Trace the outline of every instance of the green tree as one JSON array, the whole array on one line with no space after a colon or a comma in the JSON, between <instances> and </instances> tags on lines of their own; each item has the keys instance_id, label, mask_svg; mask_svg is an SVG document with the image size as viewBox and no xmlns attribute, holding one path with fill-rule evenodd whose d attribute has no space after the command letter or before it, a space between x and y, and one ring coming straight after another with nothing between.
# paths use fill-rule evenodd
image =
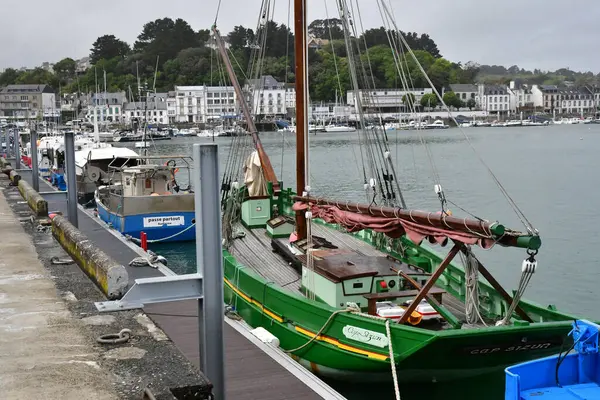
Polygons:
<instances>
[{"instance_id":1,"label":"green tree","mask_svg":"<svg viewBox=\"0 0 600 400\"><path fill-rule=\"evenodd\" d=\"M451 91L447 91L449 92L444 93L443 98L444 103L449 107L454 107L458 109L462 106L462 102L458 96L453 92Z\"/></svg>"},{"instance_id":2,"label":"green tree","mask_svg":"<svg viewBox=\"0 0 600 400\"><path fill-rule=\"evenodd\" d=\"M53 70L56 76L61 85L64 85L70 82L75 76L77 64L72 58L65 58L54 64Z\"/></svg>"},{"instance_id":3,"label":"green tree","mask_svg":"<svg viewBox=\"0 0 600 400\"><path fill-rule=\"evenodd\" d=\"M0 75L0 87L7 86L5 85L15 84L19 78L21 74L16 70L12 68L6 68Z\"/></svg>"},{"instance_id":4,"label":"green tree","mask_svg":"<svg viewBox=\"0 0 600 400\"><path fill-rule=\"evenodd\" d=\"M211 35L211 31L207 29L202 29L198 31L197 36L197 40L200 45L203 46L209 41Z\"/></svg>"},{"instance_id":5,"label":"green tree","mask_svg":"<svg viewBox=\"0 0 600 400\"><path fill-rule=\"evenodd\" d=\"M436 95L432 93L427 93L421 97L421 99L420 103L423 108L433 108L437 107L438 103L438 99Z\"/></svg>"},{"instance_id":6,"label":"green tree","mask_svg":"<svg viewBox=\"0 0 600 400\"><path fill-rule=\"evenodd\" d=\"M247 29L242 26L235 26L233 30L228 34L227 39L230 45L231 49L244 49L254 43L255 37L254 33L252 29Z\"/></svg>"},{"instance_id":7,"label":"green tree","mask_svg":"<svg viewBox=\"0 0 600 400\"><path fill-rule=\"evenodd\" d=\"M339 73L339 77L336 73L333 54L325 51L319 51L319 55L322 57L322 61L309 69L310 87L310 94L311 98L320 101L334 101L337 92L338 99L344 98L348 89L351 87L350 82L350 76L347 59L338 57L336 60Z\"/></svg>"},{"instance_id":8,"label":"green tree","mask_svg":"<svg viewBox=\"0 0 600 400\"><path fill-rule=\"evenodd\" d=\"M437 58L428 70L427 73L435 87L440 91L451 82L452 71L453 69L452 63L447 60L443 58Z\"/></svg>"},{"instance_id":9,"label":"green tree","mask_svg":"<svg viewBox=\"0 0 600 400\"><path fill-rule=\"evenodd\" d=\"M179 18L174 21L169 18L164 18L146 23L143 28L134 45L134 51L141 54L141 59L144 68L153 70L158 56L159 66L161 66L167 61L175 58L181 50L189 48L199 47L199 36L191 27L187 22Z\"/></svg>"},{"instance_id":10,"label":"green tree","mask_svg":"<svg viewBox=\"0 0 600 400\"><path fill-rule=\"evenodd\" d=\"M410 109L413 109L415 105L416 99L414 94L412 93L408 93L402 96L402 101L404 105Z\"/></svg>"},{"instance_id":11,"label":"green tree","mask_svg":"<svg viewBox=\"0 0 600 400\"><path fill-rule=\"evenodd\" d=\"M476 103L475 99L471 98L469 99L468 99L466 103L466 107L468 107L470 111L471 110L476 107Z\"/></svg>"},{"instance_id":12,"label":"green tree","mask_svg":"<svg viewBox=\"0 0 600 400\"><path fill-rule=\"evenodd\" d=\"M124 58L130 51L129 45L125 42L116 38L114 35L105 35L98 38L93 44L90 55L90 64L96 64L101 59L110 59L116 57Z\"/></svg>"},{"instance_id":13,"label":"green tree","mask_svg":"<svg viewBox=\"0 0 600 400\"><path fill-rule=\"evenodd\" d=\"M337 18L331 18L322 20L320 19L315 20L309 24L308 29L308 33L313 36L317 38L324 39L328 39L339 40L344 39L344 34L341 20Z\"/></svg>"}]
</instances>

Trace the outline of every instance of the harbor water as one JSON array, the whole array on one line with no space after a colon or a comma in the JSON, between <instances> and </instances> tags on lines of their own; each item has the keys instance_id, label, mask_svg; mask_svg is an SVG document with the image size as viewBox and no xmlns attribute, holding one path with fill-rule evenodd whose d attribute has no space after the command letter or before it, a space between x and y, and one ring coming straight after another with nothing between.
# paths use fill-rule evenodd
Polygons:
<instances>
[{"instance_id":1,"label":"harbor water","mask_svg":"<svg viewBox=\"0 0 600 400\"><path fill-rule=\"evenodd\" d=\"M387 132L392 154L395 161L399 181L409 208L436 211L440 209L440 203L434 191L434 176L438 174L453 215L465 215L463 209L478 217L499 222L515 230L525 229L494 181L490 169L542 237L542 247L538 256L538 269L525 295L529 299L544 305L554 304L557 308L589 319L600 320L594 294L600 279L600 257L596 251L600 241L598 230L600 223L600 189L596 175L600 169L600 125L578 124L535 127L485 128L468 128L463 130L469 139L459 129ZM356 133L320 133L310 136L310 184L313 195L320 195L336 199L366 202L358 137ZM503 399L503 374L464 381L401 385L402 399ZM262 133L261 139L279 178L285 186L295 188L295 135L288 133ZM488 268L507 289L516 287L521 271L521 264L526 255L524 250L495 247L487 251L475 250ZM167 258L169 268L181 274L196 271L194 243L171 243L152 247L155 251ZM353 385L346 383L328 382L350 399L376 398L381 399L394 399L393 385ZM194 137L158 142L150 153L191 155L191 143L213 140ZM214 141L220 145L222 172L225 166L232 138L218 138ZM427 143L431 156L422 142Z\"/></svg>"}]
</instances>

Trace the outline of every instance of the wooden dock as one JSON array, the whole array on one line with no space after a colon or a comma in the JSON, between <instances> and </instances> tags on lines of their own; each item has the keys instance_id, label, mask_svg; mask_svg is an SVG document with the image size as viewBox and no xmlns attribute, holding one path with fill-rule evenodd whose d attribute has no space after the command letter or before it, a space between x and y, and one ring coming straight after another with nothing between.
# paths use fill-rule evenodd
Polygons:
<instances>
[{"instance_id":1,"label":"wooden dock","mask_svg":"<svg viewBox=\"0 0 600 400\"><path fill-rule=\"evenodd\" d=\"M227 398L239 400L272 399L340 399L344 398L319 379L288 357L277 357L276 349L270 348L249 335L243 323L235 321L227 321L224 326L226 394ZM145 307L144 311L168 336L186 358L199 367L200 356L199 351L198 301L182 301L176 302L155 304ZM117 261L125 266L129 275L130 285L135 279L165 275L160 270L148 267L129 267L129 263L132 259L140 256L141 249L136 250L107 229L87 212L79 208L78 221L79 229L100 248ZM49 205L49 211L59 211L67 215L66 201L51 201ZM45 181L40 179L40 191L55 190ZM31 183L31 175L24 174L23 178Z\"/></svg>"}]
</instances>

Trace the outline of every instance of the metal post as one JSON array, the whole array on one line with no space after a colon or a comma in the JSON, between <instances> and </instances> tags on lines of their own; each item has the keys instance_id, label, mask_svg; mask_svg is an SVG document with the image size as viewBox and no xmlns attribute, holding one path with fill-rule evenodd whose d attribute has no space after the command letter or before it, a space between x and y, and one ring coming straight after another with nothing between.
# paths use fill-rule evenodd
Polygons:
<instances>
[{"instance_id":1,"label":"metal post","mask_svg":"<svg viewBox=\"0 0 600 400\"><path fill-rule=\"evenodd\" d=\"M14 135L14 144L15 163L15 167L17 170L21 169L21 165L20 144L20 133L18 129L16 129Z\"/></svg>"},{"instance_id":2,"label":"metal post","mask_svg":"<svg viewBox=\"0 0 600 400\"><path fill-rule=\"evenodd\" d=\"M222 243L220 209L220 191L218 161L218 144L194 144L193 148L194 166L195 171L193 184L195 194L197 271L202 277L204 300L199 309L199 323L201 335L200 339L201 361L202 370L213 384L215 400L225 400L224 369L224 348L223 335L224 313L223 286Z\"/></svg>"},{"instance_id":3,"label":"metal post","mask_svg":"<svg viewBox=\"0 0 600 400\"><path fill-rule=\"evenodd\" d=\"M68 219L71 224L77 228L78 228L78 216L77 197L76 174L74 147L74 132L65 132L65 173L67 180L67 193Z\"/></svg>"},{"instance_id":4,"label":"metal post","mask_svg":"<svg viewBox=\"0 0 600 400\"><path fill-rule=\"evenodd\" d=\"M37 156L37 132L35 129L31 131L30 138L31 159L32 165L32 186L35 191L39 192L39 168Z\"/></svg>"}]
</instances>

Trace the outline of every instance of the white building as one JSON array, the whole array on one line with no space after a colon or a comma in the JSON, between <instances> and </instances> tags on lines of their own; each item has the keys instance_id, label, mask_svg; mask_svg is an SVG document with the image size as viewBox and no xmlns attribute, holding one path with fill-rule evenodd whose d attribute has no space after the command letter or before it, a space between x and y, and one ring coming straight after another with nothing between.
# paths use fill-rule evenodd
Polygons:
<instances>
[{"instance_id":1,"label":"white building","mask_svg":"<svg viewBox=\"0 0 600 400\"><path fill-rule=\"evenodd\" d=\"M556 112L560 114L568 114L585 115L596 111L594 96L587 88L568 88L559 91L556 103L555 104Z\"/></svg>"},{"instance_id":2,"label":"white building","mask_svg":"<svg viewBox=\"0 0 600 400\"><path fill-rule=\"evenodd\" d=\"M245 85L244 89L248 96L247 100L252 111L255 115L262 116L284 116L288 114L288 109L294 109L296 101L295 88L291 85L286 85L285 83L279 82L271 75L267 75L260 78L251 80Z\"/></svg>"},{"instance_id":3,"label":"white building","mask_svg":"<svg viewBox=\"0 0 600 400\"><path fill-rule=\"evenodd\" d=\"M19 84L17 85L8 85L0 90L0 115L10 118L17 119L32 119L53 118L60 115L60 104L56 104L56 96L53 89L49 86L44 84Z\"/></svg>"},{"instance_id":4,"label":"white building","mask_svg":"<svg viewBox=\"0 0 600 400\"><path fill-rule=\"evenodd\" d=\"M164 125L169 124L169 119L167 113L167 93L150 93L146 101L125 103L124 108L122 122L129 123L137 122L140 127L142 123L146 121L150 124L155 124Z\"/></svg>"},{"instance_id":5,"label":"white building","mask_svg":"<svg viewBox=\"0 0 600 400\"><path fill-rule=\"evenodd\" d=\"M415 98L415 104L420 106L420 101L423 95L433 93L432 88L417 88L412 90L388 89L367 90L367 89L360 90L360 98L364 112L393 113L408 111L408 107L403 101L403 97L409 93L413 94ZM354 91L348 91L347 96L347 104L356 108L356 100Z\"/></svg>"},{"instance_id":6,"label":"white building","mask_svg":"<svg viewBox=\"0 0 600 400\"><path fill-rule=\"evenodd\" d=\"M236 116L238 113L237 97L232 86L175 86L175 109L174 122L202 123L212 120ZM168 101L173 103L173 100Z\"/></svg>"},{"instance_id":7,"label":"white building","mask_svg":"<svg viewBox=\"0 0 600 400\"><path fill-rule=\"evenodd\" d=\"M183 123L185 122L196 123L201 122L201 105L205 96L205 86L175 86L175 93L176 97L175 106L175 122Z\"/></svg>"},{"instance_id":8,"label":"white building","mask_svg":"<svg viewBox=\"0 0 600 400\"><path fill-rule=\"evenodd\" d=\"M510 102L508 88L504 86L486 85L483 91L483 95L481 99L481 108L489 113L501 115L506 115L510 113Z\"/></svg>"},{"instance_id":9,"label":"white building","mask_svg":"<svg viewBox=\"0 0 600 400\"><path fill-rule=\"evenodd\" d=\"M239 113L239 106L237 102L237 96L233 87L234 86L205 86L205 102L202 106L202 114L203 120L200 122L206 122L219 119L236 117Z\"/></svg>"},{"instance_id":10,"label":"white building","mask_svg":"<svg viewBox=\"0 0 600 400\"><path fill-rule=\"evenodd\" d=\"M475 107L477 108L481 107L481 96L482 94L481 85L469 84L450 84L450 90L456 94L458 98L462 101L465 107L467 107L467 102L472 98L475 102Z\"/></svg>"},{"instance_id":11,"label":"white building","mask_svg":"<svg viewBox=\"0 0 600 400\"><path fill-rule=\"evenodd\" d=\"M114 93L97 93L90 95L86 101L88 105L85 116L88 121L93 121L94 111L94 107L97 106L97 115L99 123L106 122L121 122L125 116L124 113L124 106L127 102L127 100L125 92L116 92Z\"/></svg>"},{"instance_id":12,"label":"white building","mask_svg":"<svg viewBox=\"0 0 600 400\"><path fill-rule=\"evenodd\" d=\"M176 105L177 101L176 92L174 91L169 91L166 99L167 109L167 114L169 123L171 124L176 122L176 117L177 109Z\"/></svg>"},{"instance_id":13,"label":"white building","mask_svg":"<svg viewBox=\"0 0 600 400\"><path fill-rule=\"evenodd\" d=\"M516 81L511 81L508 88L509 98L509 108L512 113L528 110L530 111L535 109L535 97L532 92L532 89L527 85L519 85L514 82Z\"/></svg>"}]
</instances>

